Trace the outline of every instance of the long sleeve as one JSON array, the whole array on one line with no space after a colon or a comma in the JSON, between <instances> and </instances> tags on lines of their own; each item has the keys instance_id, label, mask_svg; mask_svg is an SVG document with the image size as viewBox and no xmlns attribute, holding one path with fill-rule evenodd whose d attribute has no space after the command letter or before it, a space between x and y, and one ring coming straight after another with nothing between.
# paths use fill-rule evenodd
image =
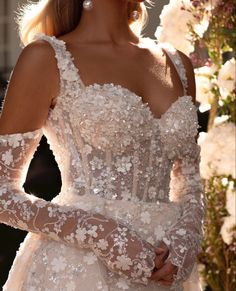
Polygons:
<instances>
[{"instance_id":1,"label":"long sleeve","mask_svg":"<svg viewBox=\"0 0 236 291\"><path fill-rule=\"evenodd\" d=\"M124 225L114 220L96 213L92 213L71 207L58 205L25 193L22 187L25 172L42 136L42 128L31 132L0 135L0 222L16 228L39 234L73 247L92 249L97 256L102 260L109 269L129 279L133 282L147 284L150 275L154 267L155 252L153 247L141 239L136 233L132 232Z\"/></svg>"},{"instance_id":2,"label":"long sleeve","mask_svg":"<svg viewBox=\"0 0 236 291\"><path fill-rule=\"evenodd\" d=\"M174 163L171 175L171 200L177 203L179 203L182 211L180 219L168 230L164 239L164 242L168 245L170 252L169 258L174 265L178 266L178 272L175 278L176 282L181 281L185 281L189 276L193 268L197 255L200 251L200 247L203 235L203 224L205 209L205 204L204 189L199 170L200 154L200 146L195 141L194 137L191 137L183 147L181 156L176 159Z\"/></svg>"}]
</instances>

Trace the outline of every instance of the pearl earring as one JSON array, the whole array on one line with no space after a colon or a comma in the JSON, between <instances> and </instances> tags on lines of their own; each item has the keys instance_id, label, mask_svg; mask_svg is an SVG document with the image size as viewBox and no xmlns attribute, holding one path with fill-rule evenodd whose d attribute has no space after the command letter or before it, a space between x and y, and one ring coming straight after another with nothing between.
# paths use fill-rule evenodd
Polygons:
<instances>
[{"instance_id":1,"label":"pearl earring","mask_svg":"<svg viewBox=\"0 0 236 291\"><path fill-rule=\"evenodd\" d=\"M140 15L140 13L136 10L134 10L133 12L132 10L131 17L133 21L137 21L139 19Z\"/></svg>"},{"instance_id":2,"label":"pearl earring","mask_svg":"<svg viewBox=\"0 0 236 291\"><path fill-rule=\"evenodd\" d=\"M83 8L86 10L91 10L93 7L93 1L91 0L84 0L83 3Z\"/></svg>"}]
</instances>

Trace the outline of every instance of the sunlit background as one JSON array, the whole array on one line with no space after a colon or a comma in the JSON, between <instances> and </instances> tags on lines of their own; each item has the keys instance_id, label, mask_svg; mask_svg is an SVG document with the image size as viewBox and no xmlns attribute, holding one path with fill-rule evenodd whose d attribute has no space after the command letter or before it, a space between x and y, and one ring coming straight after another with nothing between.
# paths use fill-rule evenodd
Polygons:
<instances>
[{"instance_id":1,"label":"sunlit background","mask_svg":"<svg viewBox=\"0 0 236 291\"><path fill-rule=\"evenodd\" d=\"M198 113L200 129L198 142L201 147L201 161L200 165L201 175L204 181L208 205L206 213L205 230L205 236L202 245L202 251L198 257L198 267L202 284L204 291L231 291L236 290L236 174L235 160L236 142L236 63L235 59L236 51L236 0L201 0L197 1L187 0L156 0L153 8L148 10L149 14L149 22L143 33L146 36L153 38L157 37L159 41L171 42L175 47L190 57L194 68L196 83ZM14 20L16 16L15 12L20 5L26 2L25 0L0 0L0 101L4 98L7 82L21 50L16 24ZM43 137L31 163L24 186L26 192L50 200L59 193L61 185L60 172L49 148L45 137ZM27 233L0 224L0 288L6 280L11 265L20 243Z\"/></svg>"}]
</instances>

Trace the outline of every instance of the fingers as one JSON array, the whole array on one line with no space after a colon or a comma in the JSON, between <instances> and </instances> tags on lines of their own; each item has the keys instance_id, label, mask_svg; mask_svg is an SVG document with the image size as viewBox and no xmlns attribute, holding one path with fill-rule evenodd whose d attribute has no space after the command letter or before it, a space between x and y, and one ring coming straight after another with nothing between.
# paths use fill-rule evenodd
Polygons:
<instances>
[{"instance_id":1,"label":"fingers","mask_svg":"<svg viewBox=\"0 0 236 291\"><path fill-rule=\"evenodd\" d=\"M162 248L158 247L155 249L155 251L157 255L162 254L166 251Z\"/></svg>"},{"instance_id":2,"label":"fingers","mask_svg":"<svg viewBox=\"0 0 236 291\"><path fill-rule=\"evenodd\" d=\"M166 276L163 278L163 280L168 281L173 281L173 274Z\"/></svg>"},{"instance_id":3,"label":"fingers","mask_svg":"<svg viewBox=\"0 0 236 291\"><path fill-rule=\"evenodd\" d=\"M160 255L156 257L155 260L155 267L156 269L160 269L164 264L165 260L164 259L164 255Z\"/></svg>"},{"instance_id":4,"label":"fingers","mask_svg":"<svg viewBox=\"0 0 236 291\"><path fill-rule=\"evenodd\" d=\"M162 241L159 245L159 248L166 249L168 249L167 245Z\"/></svg>"},{"instance_id":5,"label":"fingers","mask_svg":"<svg viewBox=\"0 0 236 291\"><path fill-rule=\"evenodd\" d=\"M171 264L171 262L166 262L163 267L158 270L151 275L150 279L155 281L159 281L165 279L166 277L169 278L173 278L173 275L177 273L177 267Z\"/></svg>"},{"instance_id":6,"label":"fingers","mask_svg":"<svg viewBox=\"0 0 236 291\"><path fill-rule=\"evenodd\" d=\"M157 269L161 268L164 264L164 263L167 258L169 254L169 250L167 249L163 250L162 248L157 248L156 251L157 257L156 255L155 262L155 266Z\"/></svg>"}]
</instances>

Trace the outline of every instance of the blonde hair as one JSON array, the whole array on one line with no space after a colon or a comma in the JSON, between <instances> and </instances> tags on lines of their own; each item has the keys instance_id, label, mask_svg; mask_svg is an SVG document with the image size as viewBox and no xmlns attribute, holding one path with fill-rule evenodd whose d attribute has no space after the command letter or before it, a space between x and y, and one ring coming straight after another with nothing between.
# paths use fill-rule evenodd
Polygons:
<instances>
[{"instance_id":1,"label":"blonde hair","mask_svg":"<svg viewBox=\"0 0 236 291\"><path fill-rule=\"evenodd\" d=\"M28 3L23 5L17 12L16 20L21 41L23 46L26 45L32 41L37 33L44 33L47 35L58 37L71 31L79 24L83 8L83 0L40 0L36 2L28 1ZM143 3L128 2L128 9L127 13L128 17L128 22L132 30L140 37L142 30L145 26L148 20L147 10L145 4ZM134 22L131 16L134 10L140 11L140 19ZM152 4L151 0L147 3Z\"/></svg>"}]
</instances>

